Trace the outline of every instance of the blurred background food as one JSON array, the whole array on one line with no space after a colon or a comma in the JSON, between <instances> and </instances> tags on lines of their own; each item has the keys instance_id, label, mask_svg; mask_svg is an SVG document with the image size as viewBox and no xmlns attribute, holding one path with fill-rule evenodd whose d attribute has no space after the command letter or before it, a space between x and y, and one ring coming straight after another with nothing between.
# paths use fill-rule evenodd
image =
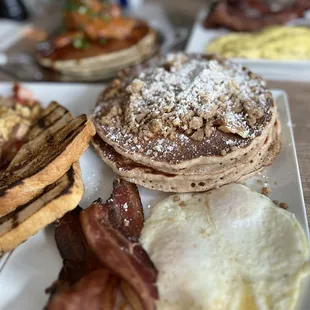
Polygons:
<instances>
[{"instance_id":1,"label":"blurred background food","mask_svg":"<svg viewBox=\"0 0 310 310\"><path fill-rule=\"evenodd\" d=\"M233 33L219 37L206 46L206 52L213 53L229 58L269 59L278 60L310 60L310 29L307 27L290 26L292 27L280 26L272 26L258 32L250 33L251 32L237 33Z\"/></svg>"},{"instance_id":2,"label":"blurred background food","mask_svg":"<svg viewBox=\"0 0 310 310\"><path fill-rule=\"evenodd\" d=\"M306 15L306 11L310 8L310 1L302 0L279 0L273 1L267 0L263 1L259 0L222 0L212 2L210 8L203 21L203 25L208 32L209 29L228 30L224 33L220 32L207 45L204 52L218 54L225 57L232 58L264 59L275 60L308 60L310 57L309 33L310 35L310 22L305 19Z\"/></svg>"},{"instance_id":3,"label":"blurred background food","mask_svg":"<svg viewBox=\"0 0 310 310\"><path fill-rule=\"evenodd\" d=\"M211 2L209 13L206 17L204 24L205 28L224 27L236 31L257 31L272 25L283 24L298 17L302 17L305 10L310 9L310 2L306 0L219 0Z\"/></svg>"},{"instance_id":4,"label":"blurred background food","mask_svg":"<svg viewBox=\"0 0 310 310\"><path fill-rule=\"evenodd\" d=\"M162 53L177 48L184 47L189 30L188 23L181 23L183 27L173 27L163 4L150 1L103 1L86 0L82 1L66 0L61 1L41 0L37 1L29 0L20 1L8 0L14 12L26 11L23 17L7 14L2 15L9 19L0 19L0 37L4 38L0 50L0 66L2 70L16 79L22 80L69 81L81 81L102 80L114 76L118 70L132 64L140 62L158 52L158 47ZM98 59L93 58L105 54L110 54L106 59ZM44 66L55 70L46 69L39 66L38 62ZM78 61L78 64L73 62L69 63L68 60ZM1 2L0 6L5 4Z\"/></svg>"},{"instance_id":5,"label":"blurred background food","mask_svg":"<svg viewBox=\"0 0 310 310\"><path fill-rule=\"evenodd\" d=\"M299 18L304 18L310 6L310 0L195 0L191 1L181 0L113 0L109 1L91 0L3 0L0 4L0 35L2 42L0 49L0 70L15 79L26 81L62 81L66 82L83 81L101 81L114 76L118 70L132 64L138 63L159 52L163 53L184 49L196 15L204 9L207 13L202 23L206 31L226 29L229 36L214 40L211 44L201 41L204 51L218 53L226 57L292 60L308 59L308 43L307 32L308 24L302 28L269 28L276 25L285 25ZM229 31L235 33L230 36ZM102 57L108 53L109 57ZM253 36L247 32L253 32Z\"/></svg>"},{"instance_id":6,"label":"blurred background food","mask_svg":"<svg viewBox=\"0 0 310 310\"><path fill-rule=\"evenodd\" d=\"M142 61L154 55L157 50L158 42L156 31L147 22L132 16L126 16L119 5L101 2L100 0L67 0L64 5L63 10L63 18L57 34L41 42L37 46L37 51L36 56L39 63L44 66L60 72L65 75L90 80L98 80L108 77L113 77L119 70Z\"/></svg>"}]
</instances>

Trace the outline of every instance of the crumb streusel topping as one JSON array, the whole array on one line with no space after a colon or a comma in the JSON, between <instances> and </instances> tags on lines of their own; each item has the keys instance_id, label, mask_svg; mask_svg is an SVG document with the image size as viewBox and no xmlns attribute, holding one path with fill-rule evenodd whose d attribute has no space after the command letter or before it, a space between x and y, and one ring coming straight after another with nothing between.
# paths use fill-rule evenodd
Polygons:
<instances>
[{"instance_id":1,"label":"crumb streusel topping","mask_svg":"<svg viewBox=\"0 0 310 310\"><path fill-rule=\"evenodd\" d=\"M174 54L167 56L165 65L152 68L148 68L139 73L126 87L126 95L128 99L120 105L116 105L101 117L101 122L107 125L111 124L115 127L125 132L134 134L141 138L152 139L155 135L174 140L177 135L181 133L194 140L200 141L211 136L215 128L223 132L236 134L243 138L254 138L262 129L262 122L259 121L270 107L268 100L270 96L264 81L239 65L226 60L220 61L216 59L211 60L190 58L183 54Z\"/></svg>"}]
</instances>

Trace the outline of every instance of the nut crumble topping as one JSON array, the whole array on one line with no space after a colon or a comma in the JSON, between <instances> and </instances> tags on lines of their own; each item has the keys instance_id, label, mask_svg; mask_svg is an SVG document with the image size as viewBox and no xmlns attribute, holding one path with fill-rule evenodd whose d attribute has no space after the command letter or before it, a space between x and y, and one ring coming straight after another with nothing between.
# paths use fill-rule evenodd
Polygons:
<instances>
[{"instance_id":1,"label":"nut crumble topping","mask_svg":"<svg viewBox=\"0 0 310 310\"><path fill-rule=\"evenodd\" d=\"M108 124L113 120L117 128L121 126L120 121L116 116L124 115L125 123L129 131L147 140L152 138L156 135L161 135L165 138L175 139L177 133L182 133L194 140L199 141L211 135L215 127L224 132L236 134L243 138L254 137L256 132L262 130L257 122L264 114L267 104L268 97L265 82L244 70L241 65L233 64L228 61L188 59L184 54L168 55L166 64L142 72L127 86L126 90L128 97L128 101L122 110L119 105L111 108L108 114L104 115L101 120L103 124Z\"/></svg>"},{"instance_id":2,"label":"nut crumble topping","mask_svg":"<svg viewBox=\"0 0 310 310\"><path fill-rule=\"evenodd\" d=\"M260 135L272 118L274 101L263 80L240 65L213 56L193 55L186 55L179 53L153 59L145 64L136 66L129 70L124 70L119 76L104 92L99 99L94 115L100 132L114 145L126 152L144 155L156 160L167 160L172 163L202 156L223 156L237 149L249 145L254 138Z\"/></svg>"}]
</instances>

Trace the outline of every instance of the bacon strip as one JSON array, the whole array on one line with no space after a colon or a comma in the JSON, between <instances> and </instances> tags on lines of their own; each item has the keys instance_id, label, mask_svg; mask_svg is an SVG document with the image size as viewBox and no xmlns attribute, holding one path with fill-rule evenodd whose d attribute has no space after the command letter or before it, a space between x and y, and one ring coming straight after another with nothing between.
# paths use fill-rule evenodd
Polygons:
<instances>
[{"instance_id":1,"label":"bacon strip","mask_svg":"<svg viewBox=\"0 0 310 310\"><path fill-rule=\"evenodd\" d=\"M90 250L83 232L79 219L82 208L78 207L66 214L57 222L55 230L55 238L58 249L63 260L63 267L60 272L59 277L59 281L64 282L70 285L74 284L86 274L95 270L101 267L101 264L91 250Z\"/></svg>"},{"instance_id":2,"label":"bacon strip","mask_svg":"<svg viewBox=\"0 0 310 310\"><path fill-rule=\"evenodd\" d=\"M55 238L58 249L63 260L63 267L60 272L58 280L52 286L49 290L52 294L47 310L71 310L102 309L113 310L116 300L117 287L119 283L119 278L102 266L88 246L87 242L83 233L79 218L82 209L78 206L57 222L55 230Z\"/></svg>"},{"instance_id":3,"label":"bacon strip","mask_svg":"<svg viewBox=\"0 0 310 310\"><path fill-rule=\"evenodd\" d=\"M56 294L52 298L47 310L77 310L75 309L84 310L113 310L116 300L116 289L119 279L106 269L102 268L94 271L84 277L70 288L67 288Z\"/></svg>"},{"instance_id":4,"label":"bacon strip","mask_svg":"<svg viewBox=\"0 0 310 310\"><path fill-rule=\"evenodd\" d=\"M138 295L145 310L150 310L155 309L155 300L159 297L156 286L157 272L155 267L142 247L137 241L131 241L138 238L140 234L142 226L140 222L143 218L142 207L140 199L137 199L138 193L136 189L135 195L130 189L134 186L125 181L121 180L114 183L114 189L112 197L105 204L100 200L95 201L88 209L81 212L81 224L88 243L90 247L102 264L128 283ZM131 213L132 217L127 217L123 214L131 209L136 210ZM127 211L124 211L124 201L127 201ZM131 221L136 224L129 230ZM130 231L135 235L129 236Z\"/></svg>"},{"instance_id":5,"label":"bacon strip","mask_svg":"<svg viewBox=\"0 0 310 310\"><path fill-rule=\"evenodd\" d=\"M13 87L13 97L19 102L29 101L33 100L33 95L31 91L17 83L15 83Z\"/></svg>"},{"instance_id":6,"label":"bacon strip","mask_svg":"<svg viewBox=\"0 0 310 310\"><path fill-rule=\"evenodd\" d=\"M209 14L204 22L204 27L209 28L225 27L232 30L237 31L258 31L268 26L280 24L283 24L299 16L300 12L291 9L276 13L267 13L257 17L252 17L248 16L237 7L228 4L227 1L222 1L214 7L211 13Z\"/></svg>"},{"instance_id":7,"label":"bacon strip","mask_svg":"<svg viewBox=\"0 0 310 310\"><path fill-rule=\"evenodd\" d=\"M120 288L134 309L155 310L155 301L158 297L156 285L157 271L147 254L138 242L143 224L143 212L140 197L136 185L130 183L123 180L116 180L113 184L113 193L105 204L99 199L84 211L79 207L68 213L58 221L55 232L56 243L63 260L64 265L59 275L59 280L49 289L52 294L48 305L47 310L77 310L96 309L112 310L115 304L116 292Z\"/></svg>"},{"instance_id":8,"label":"bacon strip","mask_svg":"<svg viewBox=\"0 0 310 310\"><path fill-rule=\"evenodd\" d=\"M143 228L144 218L141 200L136 185L125 181L121 179L118 179L113 182L113 191L111 197L108 199L106 204L108 212L108 221L119 231L128 239L132 241L138 241L142 228Z\"/></svg>"}]
</instances>

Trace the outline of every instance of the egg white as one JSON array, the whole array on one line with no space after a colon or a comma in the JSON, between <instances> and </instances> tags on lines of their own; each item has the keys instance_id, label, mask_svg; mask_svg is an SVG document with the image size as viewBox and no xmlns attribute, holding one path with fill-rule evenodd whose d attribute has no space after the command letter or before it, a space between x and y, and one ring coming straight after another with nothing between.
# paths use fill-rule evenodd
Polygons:
<instances>
[{"instance_id":1,"label":"egg white","mask_svg":"<svg viewBox=\"0 0 310 310\"><path fill-rule=\"evenodd\" d=\"M174 195L162 201L153 207L150 218L146 221L141 237L141 242L159 271L158 286L160 297L158 304L158 310L194 310L198 309L215 310L256 310L260 309L289 310L294 308L300 289L300 280L309 274L309 249L305 234L294 215L274 205L269 198L255 192L240 184L231 184L206 193Z\"/></svg>"}]
</instances>

